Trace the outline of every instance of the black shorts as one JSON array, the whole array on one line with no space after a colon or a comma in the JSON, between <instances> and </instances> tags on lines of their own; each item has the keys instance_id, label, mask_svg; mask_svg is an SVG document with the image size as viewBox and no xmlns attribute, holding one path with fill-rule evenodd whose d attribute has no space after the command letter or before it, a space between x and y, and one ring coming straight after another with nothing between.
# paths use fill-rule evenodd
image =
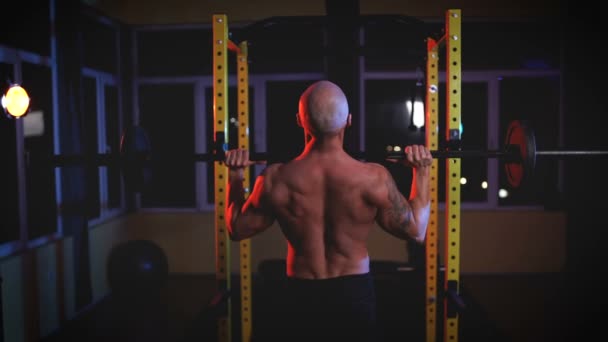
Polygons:
<instances>
[{"instance_id":1,"label":"black shorts","mask_svg":"<svg viewBox=\"0 0 608 342\"><path fill-rule=\"evenodd\" d=\"M281 335L281 340L286 341L376 341L376 300L372 275L368 274L342 276L334 278L315 280L288 278L279 317L274 326L276 333Z\"/></svg>"}]
</instances>

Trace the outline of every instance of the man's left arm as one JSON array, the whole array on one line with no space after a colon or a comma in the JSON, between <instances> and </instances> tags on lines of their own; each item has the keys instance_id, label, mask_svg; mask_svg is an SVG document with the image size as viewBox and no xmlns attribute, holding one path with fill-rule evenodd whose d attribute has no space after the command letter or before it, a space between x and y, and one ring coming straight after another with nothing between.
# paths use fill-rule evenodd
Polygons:
<instances>
[{"instance_id":1,"label":"man's left arm","mask_svg":"<svg viewBox=\"0 0 608 342\"><path fill-rule=\"evenodd\" d=\"M225 213L229 235L231 240L236 241L247 239L265 230L272 225L275 219L268 205L266 196L270 189L268 189L269 185L267 180L269 168L265 169L260 176L257 177L253 190L245 201L245 193L243 185L244 173L244 168L252 164L249 160L247 151L241 150L228 151L226 157L226 164L229 168L229 175L227 193L226 199L227 203Z\"/></svg>"}]
</instances>

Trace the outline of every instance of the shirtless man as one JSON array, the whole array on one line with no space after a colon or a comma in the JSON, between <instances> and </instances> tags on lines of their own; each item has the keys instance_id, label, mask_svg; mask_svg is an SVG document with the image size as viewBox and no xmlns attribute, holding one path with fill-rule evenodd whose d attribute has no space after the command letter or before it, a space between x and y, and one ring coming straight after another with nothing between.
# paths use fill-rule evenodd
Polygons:
<instances>
[{"instance_id":1,"label":"shirtless man","mask_svg":"<svg viewBox=\"0 0 608 342\"><path fill-rule=\"evenodd\" d=\"M425 238L430 209L430 179L429 172L433 157L425 146L408 146L405 151L404 163L414 168L410 201L402 196L388 170L380 164L361 162L350 157L343 149L344 132L351 120L346 97L338 86L328 81L318 81L304 91L299 102L298 124L305 130L306 144L303 153L288 163L269 165L257 178L252 192L245 202L243 184L243 169L251 164L247 150L232 150L227 152L225 162L229 170L226 215L230 237L235 241L249 238L269 228L276 219L287 241L287 275L288 283L287 322L281 325L291 334L285 341L303 340L310 341L375 341L375 298L366 238L377 225L399 239L412 239L422 244Z\"/></svg>"}]
</instances>

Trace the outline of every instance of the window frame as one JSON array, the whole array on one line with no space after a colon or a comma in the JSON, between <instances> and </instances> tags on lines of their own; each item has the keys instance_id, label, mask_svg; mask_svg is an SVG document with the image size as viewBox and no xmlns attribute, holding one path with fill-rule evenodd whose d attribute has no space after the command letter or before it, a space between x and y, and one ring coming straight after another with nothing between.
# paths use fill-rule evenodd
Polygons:
<instances>
[{"instance_id":1,"label":"window frame","mask_svg":"<svg viewBox=\"0 0 608 342\"><path fill-rule=\"evenodd\" d=\"M119 153L119 151L107 151L108 144L106 130L107 130L105 118L106 113L105 106L105 86L115 86L118 90L118 94L120 94L120 83L115 75L105 72L83 67L82 72L83 78L89 78L95 80L96 117L98 130L97 139L97 153L101 154L110 153ZM88 220L90 228L95 226L121 215L126 212L126 201L124 180L120 179L120 206L117 208L108 208L109 194L108 189L109 183L108 170L107 166L101 166L98 168L99 190L99 196L100 207L99 216ZM122 124L123 120L122 107L120 104L120 95L118 97L118 116L119 134L123 129Z\"/></svg>"}]
</instances>

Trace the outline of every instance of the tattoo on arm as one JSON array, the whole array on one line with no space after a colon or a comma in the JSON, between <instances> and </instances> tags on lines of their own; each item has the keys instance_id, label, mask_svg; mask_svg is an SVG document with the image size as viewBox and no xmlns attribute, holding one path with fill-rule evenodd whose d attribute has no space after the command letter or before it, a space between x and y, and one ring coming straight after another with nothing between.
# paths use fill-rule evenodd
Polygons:
<instances>
[{"instance_id":1,"label":"tattoo on arm","mask_svg":"<svg viewBox=\"0 0 608 342\"><path fill-rule=\"evenodd\" d=\"M386 181L389 193L388 194L391 207L387 212L387 214L391 228L395 229L405 234L407 233L407 228L411 222L412 214L411 208L410 206L399 191L393 178L390 175Z\"/></svg>"}]
</instances>

